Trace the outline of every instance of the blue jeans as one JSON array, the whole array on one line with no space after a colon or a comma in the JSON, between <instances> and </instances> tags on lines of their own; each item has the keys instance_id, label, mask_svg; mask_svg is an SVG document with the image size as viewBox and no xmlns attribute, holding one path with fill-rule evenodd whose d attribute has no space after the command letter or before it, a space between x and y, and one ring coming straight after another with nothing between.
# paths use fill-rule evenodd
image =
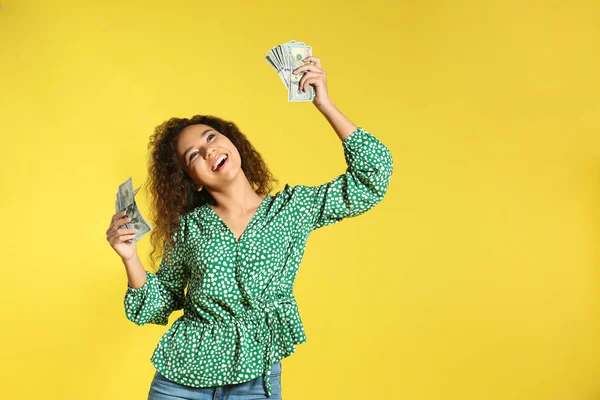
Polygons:
<instances>
[{"instance_id":1,"label":"blue jeans","mask_svg":"<svg viewBox=\"0 0 600 400\"><path fill-rule=\"evenodd\" d=\"M270 377L272 395L268 398L263 383L263 376L261 375L250 381L229 385L199 388L182 385L169 380L156 371L149 390L148 400L171 400L175 399L196 400L260 400L264 399L273 400L281 400L281 361L277 361L273 366Z\"/></svg>"}]
</instances>

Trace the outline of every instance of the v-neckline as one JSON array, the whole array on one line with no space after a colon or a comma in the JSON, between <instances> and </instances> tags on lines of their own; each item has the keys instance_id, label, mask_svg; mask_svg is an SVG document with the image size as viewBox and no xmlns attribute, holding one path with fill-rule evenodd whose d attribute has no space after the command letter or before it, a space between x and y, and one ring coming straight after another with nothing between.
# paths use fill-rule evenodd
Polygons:
<instances>
[{"instance_id":1,"label":"v-neckline","mask_svg":"<svg viewBox=\"0 0 600 400\"><path fill-rule=\"evenodd\" d=\"M261 202L255 211L239 238L236 237L232 230L229 226L213 208L207 203L205 205L210 213L212 213L228 231L237 243L239 243L253 223L262 208L270 197L271 196L268 192L265 197Z\"/></svg>"}]
</instances>

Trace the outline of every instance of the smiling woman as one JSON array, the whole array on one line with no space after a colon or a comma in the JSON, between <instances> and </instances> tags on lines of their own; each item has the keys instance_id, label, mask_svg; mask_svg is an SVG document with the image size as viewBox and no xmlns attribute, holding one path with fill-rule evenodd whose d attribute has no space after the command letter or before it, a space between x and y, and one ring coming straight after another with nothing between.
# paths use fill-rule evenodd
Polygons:
<instances>
[{"instance_id":1,"label":"smiling woman","mask_svg":"<svg viewBox=\"0 0 600 400\"><path fill-rule=\"evenodd\" d=\"M147 185L152 195L152 218L157 224L150 237L153 248L151 255L156 263L158 251L165 241L171 243L180 216L204 204L217 205L217 200L226 188L225 181L241 182L244 190L237 190L236 195L245 194L255 194L261 196L269 193L277 182L259 153L234 123L214 116L197 115L191 118L172 118L157 127L150 140L149 146L152 150ZM212 170L213 161L222 154L228 155L228 165L222 176L217 177Z\"/></svg>"},{"instance_id":2,"label":"smiling woman","mask_svg":"<svg viewBox=\"0 0 600 400\"><path fill-rule=\"evenodd\" d=\"M201 125L197 127L192 126L190 129L200 130L204 130L200 136L200 141L203 141L204 136L207 136L206 142L210 142L212 138L214 138L218 132L211 128L205 125ZM198 153L197 151L191 153L188 158L188 153L193 150L195 146L193 144L184 151L182 158L184 164L189 164L193 160ZM222 162L223 160L227 158L227 154L222 154L218 155L219 159L212 164L212 170L214 171L216 168L218 163Z\"/></svg>"},{"instance_id":3,"label":"smiling woman","mask_svg":"<svg viewBox=\"0 0 600 400\"><path fill-rule=\"evenodd\" d=\"M288 186L271 196L273 177L260 155L234 123L212 116L197 115L191 118L172 118L157 127L150 141L150 170L148 183L152 197L152 209L156 227L152 232L153 254L162 247L163 257L156 272L147 271L142 267L133 244L125 241L129 232L118 227L128 220L121 214L114 215L106 237L125 263L129 282L124 301L127 318L139 326L148 323L166 325L170 314L179 308L185 311L162 337L151 358L157 372L150 386L149 399L212 399L218 393L241 400L268 398L272 400L281 399L281 360L295 352L295 346L307 340L293 291L294 283L309 235L315 230L364 213L380 202L386 194L394 167L390 150L371 134L349 121L329 100L319 59L309 56L300 85L314 84L317 94L313 103L326 118L340 138L348 169L333 180L317 186Z\"/></svg>"}]
</instances>

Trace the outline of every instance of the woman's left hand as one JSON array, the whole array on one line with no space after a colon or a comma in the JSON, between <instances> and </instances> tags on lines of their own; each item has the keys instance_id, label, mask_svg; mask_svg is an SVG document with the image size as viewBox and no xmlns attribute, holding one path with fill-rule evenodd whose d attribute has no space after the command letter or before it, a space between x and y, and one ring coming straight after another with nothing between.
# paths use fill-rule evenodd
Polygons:
<instances>
[{"instance_id":1,"label":"woman's left hand","mask_svg":"<svg viewBox=\"0 0 600 400\"><path fill-rule=\"evenodd\" d=\"M299 88L305 92L309 89L308 85L312 84L315 87L316 95L313 100L313 104L317 106L329 104L331 101L328 95L327 86L326 73L322 68L321 63L319 58L311 56L309 56L302 61L306 64L293 71L294 74L298 74L302 72L305 72L299 83Z\"/></svg>"}]
</instances>

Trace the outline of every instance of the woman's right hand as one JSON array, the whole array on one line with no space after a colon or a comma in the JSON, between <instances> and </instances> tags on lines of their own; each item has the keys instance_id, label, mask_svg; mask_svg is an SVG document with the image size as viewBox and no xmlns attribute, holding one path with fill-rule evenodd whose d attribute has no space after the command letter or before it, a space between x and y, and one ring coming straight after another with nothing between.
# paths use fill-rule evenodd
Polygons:
<instances>
[{"instance_id":1,"label":"woman's right hand","mask_svg":"<svg viewBox=\"0 0 600 400\"><path fill-rule=\"evenodd\" d=\"M135 256L137 256L136 241L129 241L136 236L137 229L125 229L120 227L129 222L132 218L126 217L126 211L122 211L113 215L109 227L106 232L106 236L107 240L112 247L122 259L124 261L130 260Z\"/></svg>"}]
</instances>

